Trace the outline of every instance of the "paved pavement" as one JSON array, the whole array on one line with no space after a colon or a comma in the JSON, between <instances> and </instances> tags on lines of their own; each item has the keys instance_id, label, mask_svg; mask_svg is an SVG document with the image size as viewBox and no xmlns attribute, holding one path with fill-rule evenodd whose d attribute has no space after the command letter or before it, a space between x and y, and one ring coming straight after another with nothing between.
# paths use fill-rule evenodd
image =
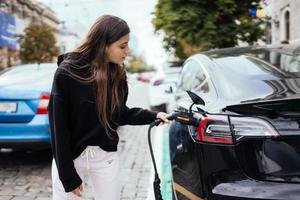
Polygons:
<instances>
[{"instance_id":1,"label":"paved pavement","mask_svg":"<svg viewBox=\"0 0 300 200\"><path fill-rule=\"evenodd\" d=\"M50 151L37 151L33 152L13 151L2 149L0 153L0 200L50 200L52 190L50 169L52 160ZM120 163L121 169L120 173L121 181L121 199L133 199L137 200L150 198L148 192L152 193L152 188L148 186L152 181L153 177L152 170L152 165L147 142L147 126L125 126L120 128L119 133L120 137L120 141L118 149L121 161ZM147 95L143 94L144 90L140 88L135 88L129 97L129 104L134 105L135 98L139 95L139 100L139 106L146 107L147 103ZM85 188L85 192L82 199L92 200L90 183L86 183Z\"/></svg>"},{"instance_id":2,"label":"paved pavement","mask_svg":"<svg viewBox=\"0 0 300 200\"><path fill-rule=\"evenodd\" d=\"M0 200L50 200L52 191L50 170L51 166L51 151L27 152L18 151L9 152L0 152ZM121 181L121 199L146 199L148 194L149 177L153 177L150 173L151 169L150 156L147 144L147 137L146 132L147 126L143 126L131 127L127 126L121 128L120 133L119 153L121 162L121 169L120 173ZM86 183L85 188L84 199L93 199L91 196L91 189L88 183Z\"/></svg>"},{"instance_id":3,"label":"paved pavement","mask_svg":"<svg viewBox=\"0 0 300 200\"><path fill-rule=\"evenodd\" d=\"M51 161L51 151L28 152L24 152L20 151L18 152L1 152L0 157L0 200L30 200L34 199L37 200L50 199L51 193L50 163Z\"/></svg>"}]
</instances>

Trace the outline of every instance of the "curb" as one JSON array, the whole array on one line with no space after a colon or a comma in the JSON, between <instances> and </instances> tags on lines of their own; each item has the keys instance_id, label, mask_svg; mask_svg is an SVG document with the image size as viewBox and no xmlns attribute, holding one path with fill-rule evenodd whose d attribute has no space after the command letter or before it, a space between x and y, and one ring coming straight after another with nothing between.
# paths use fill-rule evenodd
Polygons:
<instances>
[{"instance_id":1,"label":"curb","mask_svg":"<svg viewBox=\"0 0 300 200\"><path fill-rule=\"evenodd\" d=\"M169 134L168 135L169 126L167 125L163 125L165 126L160 126L153 128L152 138L152 142L155 159L159 175L161 182L160 187L161 185L161 191L163 199L166 200L172 199L171 172L170 160L169 155L169 138L168 140ZM147 200L151 200L155 199L154 196L153 188L154 174L154 170L151 162L151 168L149 182L148 187L148 191Z\"/></svg>"}]
</instances>

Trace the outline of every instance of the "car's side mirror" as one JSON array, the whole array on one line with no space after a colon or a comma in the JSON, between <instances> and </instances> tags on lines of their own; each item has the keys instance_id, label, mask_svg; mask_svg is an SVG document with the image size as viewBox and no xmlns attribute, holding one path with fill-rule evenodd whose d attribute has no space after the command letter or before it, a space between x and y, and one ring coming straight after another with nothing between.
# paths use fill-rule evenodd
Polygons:
<instances>
[{"instance_id":1,"label":"car's side mirror","mask_svg":"<svg viewBox=\"0 0 300 200\"><path fill-rule=\"evenodd\" d=\"M193 102L193 104L200 105L205 105L205 103L203 99L196 94L190 91L187 91L187 92L189 96Z\"/></svg>"},{"instance_id":2,"label":"car's side mirror","mask_svg":"<svg viewBox=\"0 0 300 200\"><path fill-rule=\"evenodd\" d=\"M174 93L173 92L173 87L171 85L168 90L165 90L165 93L170 94Z\"/></svg>"}]
</instances>

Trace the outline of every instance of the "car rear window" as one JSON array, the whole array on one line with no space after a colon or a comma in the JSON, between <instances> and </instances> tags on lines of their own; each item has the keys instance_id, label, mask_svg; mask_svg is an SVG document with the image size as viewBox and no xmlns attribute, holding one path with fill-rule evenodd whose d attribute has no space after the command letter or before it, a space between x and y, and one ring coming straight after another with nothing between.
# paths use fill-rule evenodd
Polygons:
<instances>
[{"instance_id":1,"label":"car rear window","mask_svg":"<svg viewBox=\"0 0 300 200\"><path fill-rule=\"evenodd\" d=\"M234 57L227 57L215 59L213 60L218 64L226 69L234 71L240 74L253 76L257 75L280 74L284 74L282 71L271 65L266 62L265 62L254 57L246 56L238 56Z\"/></svg>"},{"instance_id":2,"label":"car rear window","mask_svg":"<svg viewBox=\"0 0 300 200\"><path fill-rule=\"evenodd\" d=\"M266 61L259 58L250 56L243 55L241 56L237 56L218 58L214 59L215 62L225 70L231 71L236 73L240 75L244 75L250 77L248 78L255 77L261 77L268 78L266 77L288 78L296 78L300 77L300 70L298 73L297 69L297 65L293 67L293 72L290 65L287 69L282 69L277 67ZM293 64L296 65L296 63Z\"/></svg>"},{"instance_id":3,"label":"car rear window","mask_svg":"<svg viewBox=\"0 0 300 200\"><path fill-rule=\"evenodd\" d=\"M232 71L238 73L242 75L254 76L267 75L273 75L287 78L291 78L300 77L300 47L296 48L295 47L291 48L286 47L262 48L256 47L258 48L252 47L254 48L236 48L226 49L219 51L212 51L204 53L210 57L213 60L220 66L226 70Z\"/></svg>"},{"instance_id":4,"label":"car rear window","mask_svg":"<svg viewBox=\"0 0 300 200\"><path fill-rule=\"evenodd\" d=\"M41 81L52 81L56 68L56 66L55 62L52 66L52 64L32 65L22 65L10 68L8 68L0 72L0 84L2 83L6 84L13 83L29 83Z\"/></svg>"}]
</instances>

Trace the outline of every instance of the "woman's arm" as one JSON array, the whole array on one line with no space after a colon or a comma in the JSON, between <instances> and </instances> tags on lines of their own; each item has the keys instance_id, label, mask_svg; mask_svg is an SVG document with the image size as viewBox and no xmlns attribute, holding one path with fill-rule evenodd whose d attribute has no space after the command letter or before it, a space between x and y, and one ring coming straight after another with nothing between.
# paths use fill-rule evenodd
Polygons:
<instances>
[{"instance_id":1,"label":"woman's arm","mask_svg":"<svg viewBox=\"0 0 300 200\"><path fill-rule=\"evenodd\" d=\"M119 120L119 125L142 125L149 124L154 121L157 117L157 112L146 110L148 109L138 108L137 107L131 108L125 106L125 107L121 113L120 122Z\"/></svg>"},{"instance_id":2,"label":"woman's arm","mask_svg":"<svg viewBox=\"0 0 300 200\"><path fill-rule=\"evenodd\" d=\"M125 88L124 105L120 115L119 125L142 125L149 124L158 118L167 123L168 121L166 118L166 113L161 112L151 111L146 109L134 107L135 108L129 108L126 104L128 96L128 87L127 83L128 82L124 83Z\"/></svg>"}]
</instances>

